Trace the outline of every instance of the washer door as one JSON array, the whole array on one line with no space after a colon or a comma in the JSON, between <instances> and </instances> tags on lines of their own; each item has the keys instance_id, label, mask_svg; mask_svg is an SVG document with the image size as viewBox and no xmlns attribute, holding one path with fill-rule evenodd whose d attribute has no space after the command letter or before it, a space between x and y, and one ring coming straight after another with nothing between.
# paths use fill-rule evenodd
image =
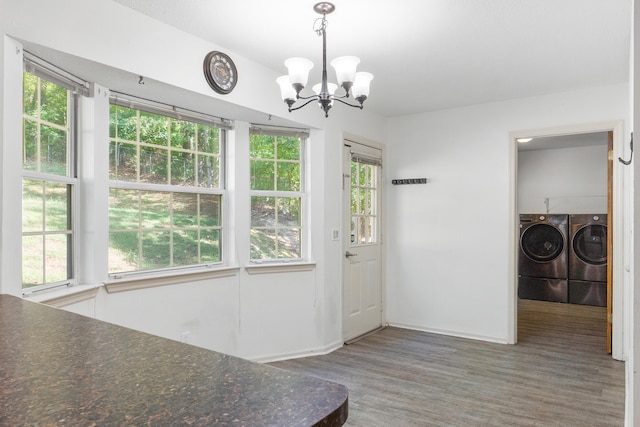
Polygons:
<instances>
[{"instance_id":1,"label":"washer door","mask_svg":"<svg viewBox=\"0 0 640 427\"><path fill-rule=\"evenodd\" d=\"M543 263L550 262L557 258L562 252L564 248L564 239L562 233L556 228L547 224L534 224L528 228L522 233L521 240L521 247L526 256L534 261Z\"/></svg>"},{"instance_id":2,"label":"washer door","mask_svg":"<svg viewBox=\"0 0 640 427\"><path fill-rule=\"evenodd\" d=\"M579 259L587 264L598 265L606 264L607 258L607 229L605 225L596 224L592 224L581 228L575 233L572 244L574 252Z\"/></svg>"}]
</instances>

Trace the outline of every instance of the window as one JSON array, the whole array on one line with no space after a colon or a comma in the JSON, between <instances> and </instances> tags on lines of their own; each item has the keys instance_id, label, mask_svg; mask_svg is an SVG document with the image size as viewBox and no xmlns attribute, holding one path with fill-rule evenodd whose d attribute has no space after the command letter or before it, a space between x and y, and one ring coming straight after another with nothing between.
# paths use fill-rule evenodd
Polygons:
<instances>
[{"instance_id":1,"label":"window","mask_svg":"<svg viewBox=\"0 0 640 427\"><path fill-rule=\"evenodd\" d=\"M23 75L23 130L22 153L23 184L22 195L22 285L23 289L42 285L69 282L74 278L73 262L75 219L73 208L77 182L75 162L75 109L76 98L71 89L26 71ZM25 63L27 69L34 68L33 64Z\"/></svg>"},{"instance_id":2,"label":"window","mask_svg":"<svg viewBox=\"0 0 640 427\"><path fill-rule=\"evenodd\" d=\"M250 255L251 261L302 260L302 242L303 230L302 217L304 189L303 179L304 135L271 134L253 128L250 135L250 173L251 207Z\"/></svg>"},{"instance_id":3,"label":"window","mask_svg":"<svg viewBox=\"0 0 640 427\"><path fill-rule=\"evenodd\" d=\"M223 150L226 132L212 121L205 123L202 119L183 114L171 116L169 111L149 111L139 107L128 106L132 102L113 99L110 108L110 129L109 274L216 263L222 262Z\"/></svg>"},{"instance_id":4,"label":"window","mask_svg":"<svg viewBox=\"0 0 640 427\"><path fill-rule=\"evenodd\" d=\"M351 243L355 245L377 243L377 201L378 193L377 189L378 181L378 173L381 162L377 159L370 159L357 154L353 154L351 164Z\"/></svg>"}]
</instances>

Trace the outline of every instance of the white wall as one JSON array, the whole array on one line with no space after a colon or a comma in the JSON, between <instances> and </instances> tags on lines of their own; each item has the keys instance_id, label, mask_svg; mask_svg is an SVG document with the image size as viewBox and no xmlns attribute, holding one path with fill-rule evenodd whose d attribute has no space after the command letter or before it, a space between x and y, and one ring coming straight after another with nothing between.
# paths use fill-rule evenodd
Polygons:
<instances>
[{"instance_id":1,"label":"white wall","mask_svg":"<svg viewBox=\"0 0 640 427\"><path fill-rule=\"evenodd\" d=\"M512 307L515 293L514 273L515 227L515 141L510 137L510 132L609 121L628 120L628 85L618 85L592 89L394 118L389 120L387 178L427 177L430 181L425 185L388 186L387 259L388 319L391 324L424 330L508 343L514 339Z\"/></svg>"},{"instance_id":2,"label":"white wall","mask_svg":"<svg viewBox=\"0 0 640 427\"><path fill-rule=\"evenodd\" d=\"M518 155L518 213L590 214L607 212L607 145L522 151Z\"/></svg>"},{"instance_id":3,"label":"white wall","mask_svg":"<svg viewBox=\"0 0 640 427\"><path fill-rule=\"evenodd\" d=\"M192 344L257 360L328 351L341 345L341 242L331 240L330 229L341 229L342 140L344 132L384 143L385 121L371 112L337 107L328 120L312 106L285 117L311 129L309 148L309 205L307 246L315 268L310 270L250 275L243 268L248 262L248 225L246 183L248 179L248 161L242 157L248 137L248 123L240 120L230 138L230 208L227 266L239 266L238 272L228 277L186 281L181 283L109 294L103 287L83 301L75 301L66 309L176 340L186 331ZM15 144L21 134L21 106L22 44L29 44L70 61L54 64L63 69L78 60L87 61L81 76L108 91L108 85L98 78L92 79L93 69L105 69L125 75L144 75L148 84L129 86L141 92L132 95L154 98L144 93L161 84L176 96L178 106L189 107L194 98L205 99L205 113L245 111L260 119L259 124L269 124L268 116L288 115L274 80L282 71L270 70L221 46L197 38L139 14L110 0L50 2L45 0L0 0L0 34L4 35L0 72L2 92L0 151L3 163L0 213L2 231L0 292L20 295L20 146ZM83 196L91 201L81 207L82 224L80 240L83 250L79 272L82 286L92 287L107 280L105 257L108 232L105 218L107 178L104 152L108 126L104 116L106 100L104 92L82 104L88 119L83 122ZM202 76L202 60L207 52L215 49L226 50L234 59L243 77L232 94L224 96L213 93Z\"/></svg>"}]
</instances>

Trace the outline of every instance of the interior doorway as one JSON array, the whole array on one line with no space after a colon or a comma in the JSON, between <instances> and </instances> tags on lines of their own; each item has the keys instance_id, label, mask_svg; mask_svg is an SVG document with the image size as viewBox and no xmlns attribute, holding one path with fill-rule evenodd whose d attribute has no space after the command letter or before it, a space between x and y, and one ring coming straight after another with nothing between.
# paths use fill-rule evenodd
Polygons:
<instances>
[{"instance_id":1,"label":"interior doorway","mask_svg":"<svg viewBox=\"0 0 640 427\"><path fill-rule=\"evenodd\" d=\"M525 300L552 301L548 304L567 304L566 309L571 309L572 305L593 306L592 313L602 319L602 334L607 336L602 349L612 353L612 310L615 290L613 286L613 220L616 214L613 203L614 181L612 161L615 126L608 128L587 127L583 129L534 131L514 136L516 147L516 221L517 226L516 263L515 333L517 338L520 331L517 326L518 304ZM571 267L575 270L579 263L575 255L576 249L594 249L596 244L600 245L599 271L603 273L596 276L591 272L586 277L578 277ZM537 244L541 256L547 250L554 249L554 271L547 271L537 274L535 270L536 264L543 265L545 260L541 258L531 265L521 263L527 256L522 243ZM556 229L537 240L526 233L530 224L539 225L542 231L542 224ZM585 232L579 228L584 225L605 231L606 236L594 232L586 235L589 239L585 247ZM591 224L586 220L597 220L598 225ZM579 238L583 238L581 247L577 242ZM566 257L566 261L559 262L561 257ZM537 293L529 291L534 288L538 289Z\"/></svg>"}]
</instances>

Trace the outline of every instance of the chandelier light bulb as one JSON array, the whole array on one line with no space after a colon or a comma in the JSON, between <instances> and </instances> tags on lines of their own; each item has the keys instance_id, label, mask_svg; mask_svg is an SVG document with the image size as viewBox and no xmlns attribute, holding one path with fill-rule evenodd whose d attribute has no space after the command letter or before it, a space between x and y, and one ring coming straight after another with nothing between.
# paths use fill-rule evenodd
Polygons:
<instances>
[{"instance_id":1,"label":"chandelier light bulb","mask_svg":"<svg viewBox=\"0 0 640 427\"><path fill-rule=\"evenodd\" d=\"M341 86L348 92L355 80L357 66L361 60L354 56L343 56L334 59L330 64L335 69L338 83Z\"/></svg>"},{"instance_id":2,"label":"chandelier light bulb","mask_svg":"<svg viewBox=\"0 0 640 427\"><path fill-rule=\"evenodd\" d=\"M285 60L284 64L288 68L288 72L290 83L295 86L300 84L301 88L307 86L309 72L313 67L313 62L305 58L296 57Z\"/></svg>"},{"instance_id":3,"label":"chandelier light bulb","mask_svg":"<svg viewBox=\"0 0 640 427\"><path fill-rule=\"evenodd\" d=\"M352 90L354 98L358 100L362 103L369 96L370 88L370 83L374 77L371 73L365 72L357 72Z\"/></svg>"},{"instance_id":4,"label":"chandelier light bulb","mask_svg":"<svg viewBox=\"0 0 640 427\"><path fill-rule=\"evenodd\" d=\"M291 105L296 100L297 96L296 89L291 85L290 79L288 75L284 75L275 80L279 84L281 92L281 96L283 100L288 103L291 101Z\"/></svg>"},{"instance_id":5,"label":"chandelier light bulb","mask_svg":"<svg viewBox=\"0 0 640 427\"><path fill-rule=\"evenodd\" d=\"M339 87L334 83L330 83L330 81L327 85L329 95L333 95L337 89ZM312 90L317 94L315 95L320 95L321 93L322 84L318 83L312 87Z\"/></svg>"}]
</instances>

